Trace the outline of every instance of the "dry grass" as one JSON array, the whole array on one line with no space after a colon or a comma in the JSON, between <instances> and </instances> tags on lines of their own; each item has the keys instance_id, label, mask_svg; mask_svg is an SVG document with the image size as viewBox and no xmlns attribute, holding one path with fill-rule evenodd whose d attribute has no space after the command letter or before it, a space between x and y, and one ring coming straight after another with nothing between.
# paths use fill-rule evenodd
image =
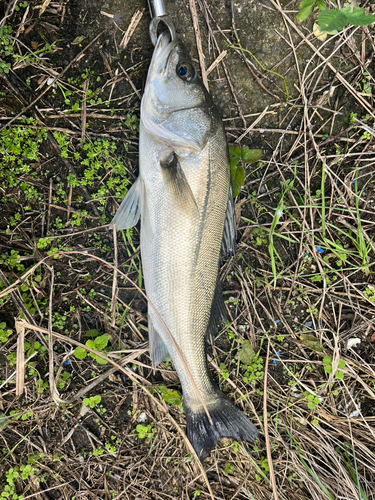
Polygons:
<instances>
[{"instance_id":1,"label":"dry grass","mask_svg":"<svg viewBox=\"0 0 375 500\"><path fill-rule=\"evenodd\" d=\"M296 26L291 6L274 1L260 8L281 21L276 36L286 46L285 57L272 67L262 60L262 67L243 49L228 49L228 45L239 47L243 38L234 4L230 24L220 24L213 5L203 0L189 3L199 32L199 57L212 92L222 80L236 112L225 120L230 143L253 146L258 141L265 150L263 161L248 168L244 187L237 200L238 254L221 269L229 322L219 334L210 356L211 368L220 385L257 425L262 438L255 446L223 440L202 467L185 436L185 418L180 408L178 379L169 364L153 374L147 348L147 306L143 297L137 230L116 236L108 225L119 199L117 181L116 162L122 160L122 176L133 182L137 167L137 131L134 122L149 56L136 56L140 45L139 30L148 28L139 4L131 14L123 34L115 24L105 28L114 41L99 47L106 37L96 32L76 46L69 32L71 62L64 65L62 51L57 48L21 63L2 79L1 124L9 130L38 130L42 124L50 133L40 145L38 159L24 160L31 168L13 175L19 180L2 188L0 323L0 491L4 498L27 498L221 499L320 499L370 500L375 498L375 322L374 243L375 202L374 79L374 28L348 28L323 43L316 41L307 24ZM7 22L12 25L15 51L23 54L30 41L42 43L36 32L48 24L63 27L69 5L51 1L38 16L37 1L19 12L9 6ZM93 185L81 183L89 169L80 146L81 139L92 145L96 139L112 141L119 149L98 157L102 164L95 172ZM235 84L241 70L266 97L264 108L256 112L243 104L245 98ZM80 90L77 78L89 64L100 64L104 106L87 82ZM87 344L87 331L94 336L108 335L106 350ZM128 58L120 64L112 56L123 38ZM78 360L73 353L78 346L93 355ZM60 157L65 146L54 132L64 133L69 155ZM67 88L72 91L68 118L64 101ZM30 125L19 122L23 113L38 120ZM71 108L78 96L87 98L86 104ZM2 144L3 174L7 173L6 150ZM109 12L94 15L120 22ZM70 173L75 175L79 184L65 182ZM291 96L286 105L284 81ZM31 77L30 88L22 82ZM55 39L65 34L57 29ZM92 85L96 72L88 76Z\"/></svg>"}]
</instances>

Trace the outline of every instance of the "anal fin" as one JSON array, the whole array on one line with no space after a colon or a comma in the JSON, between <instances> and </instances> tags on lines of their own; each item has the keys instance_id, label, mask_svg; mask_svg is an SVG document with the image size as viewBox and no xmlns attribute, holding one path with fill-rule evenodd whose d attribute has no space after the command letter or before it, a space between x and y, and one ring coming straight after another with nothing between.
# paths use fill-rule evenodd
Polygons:
<instances>
[{"instance_id":1,"label":"anal fin","mask_svg":"<svg viewBox=\"0 0 375 500\"><path fill-rule=\"evenodd\" d=\"M168 349L155 328L152 322L150 315L149 316L148 326L149 340L149 345L150 355L152 364L154 371L160 363L166 359L169 355Z\"/></svg>"}]
</instances>

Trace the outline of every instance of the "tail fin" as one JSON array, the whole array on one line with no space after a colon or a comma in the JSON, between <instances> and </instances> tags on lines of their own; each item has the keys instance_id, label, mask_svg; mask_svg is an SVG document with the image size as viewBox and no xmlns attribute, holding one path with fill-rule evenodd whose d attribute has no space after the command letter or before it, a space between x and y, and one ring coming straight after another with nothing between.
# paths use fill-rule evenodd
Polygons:
<instances>
[{"instance_id":1,"label":"tail fin","mask_svg":"<svg viewBox=\"0 0 375 500\"><path fill-rule=\"evenodd\" d=\"M206 405L212 421L212 425L203 407L198 411L193 411L185 402L185 408L187 424L187 435L193 447L201 461L206 458L217 443L224 437L232 438L238 441L247 441L254 442L258 437L258 430L250 420L222 393L218 393L215 402Z\"/></svg>"}]
</instances>

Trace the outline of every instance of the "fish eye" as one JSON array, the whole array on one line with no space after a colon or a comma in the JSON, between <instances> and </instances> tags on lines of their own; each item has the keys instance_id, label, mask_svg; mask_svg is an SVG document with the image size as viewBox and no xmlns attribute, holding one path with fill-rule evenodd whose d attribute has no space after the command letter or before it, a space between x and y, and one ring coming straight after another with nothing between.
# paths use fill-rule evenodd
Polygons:
<instances>
[{"instance_id":1,"label":"fish eye","mask_svg":"<svg viewBox=\"0 0 375 500\"><path fill-rule=\"evenodd\" d=\"M189 63L182 63L177 66L177 67L176 71L178 76L182 79L188 81L192 80L195 76L195 68Z\"/></svg>"}]
</instances>

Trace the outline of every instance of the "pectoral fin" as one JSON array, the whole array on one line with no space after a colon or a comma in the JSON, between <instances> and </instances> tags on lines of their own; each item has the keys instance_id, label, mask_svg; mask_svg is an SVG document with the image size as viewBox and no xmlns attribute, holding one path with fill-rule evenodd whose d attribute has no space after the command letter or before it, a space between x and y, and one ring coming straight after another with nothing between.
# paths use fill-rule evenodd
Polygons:
<instances>
[{"instance_id":1,"label":"pectoral fin","mask_svg":"<svg viewBox=\"0 0 375 500\"><path fill-rule=\"evenodd\" d=\"M132 227L136 225L139 219L141 211L141 203L142 199L143 183L139 177L132 186L126 195L124 199L118 209L112 221L112 223L116 225L117 230L123 229L124 230Z\"/></svg>"},{"instance_id":2,"label":"pectoral fin","mask_svg":"<svg viewBox=\"0 0 375 500\"><path fill-rule=\"evenodd\" d=\"M176 205L176 208L186 213L197 213L198 211L197 205L193 194L187 179L175 153L173 151L167 158L166 160L160 161L161 169L165 186L168 192L173 199Z\"/></svg>"}]
</instances>

